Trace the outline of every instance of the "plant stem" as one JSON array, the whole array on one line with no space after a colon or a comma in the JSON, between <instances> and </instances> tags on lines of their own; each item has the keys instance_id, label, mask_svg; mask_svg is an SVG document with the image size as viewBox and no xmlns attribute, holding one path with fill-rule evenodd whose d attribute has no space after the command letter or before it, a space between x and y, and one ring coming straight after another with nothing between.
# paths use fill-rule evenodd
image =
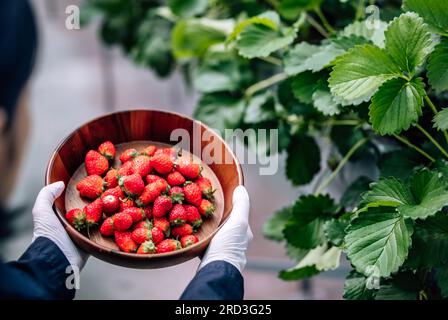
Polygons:
<instances>
[{"instance_id":1,"label":"plant stem","mask_svg":"<svg viewBox=\"0 0 448 320\"><path fill-rule=\"evenodd\" d=\"M435 159L423 150L413 144L405 138L402 137L396 134L394 134L394 137L401 142L409 147L413 149L425 157L432 162L435 162Z\"/></svg>"},{"instance_id":2,"label":"plant stem","mask_svg":"<svg viewBox=\"0 0 448 320\"><path fill-rule=\"evenodd\" d=\"M432 137L430 133L429 133L422 127L418 124L416 124L416 126L431 142L441 151L444 156L448 158L448 153L437 141L437 140Z\"/></svg>"},{"instance_id":3,"label":"plant stem","mask_svg":"<svg viewBox=\"0 0 448 320\"><path fill-rule=\"evenodd\" d=\"M356 151L370 140L370 137L368 137L360 140L351 147L351 148L339 163L335 170L332 173L328 178L323 181L317 189L314 194L316 196L320 194L333 180L347 163L351 157Z\"/></svg>"},{"instance_id":4,"label":"plant stem","mask_svg":"<svg viewBox=\"0 0 448 320\"><path fill-rule=\"evenodd\" d=\"M319 6L316 6L313 11L315 12L323 24L323 25L329 34L331 34L335 32L335 31L321 10Z\"/></svg>"},{"instance_id":5,"label":"plant stem","mask_svg":"<svg viewBox=\"0 0 448 320\"><path fill-rule=\"evenodd\" d=\"M359 0L359 2L356 11L355 20L360 20L360 19L365 17L365 0Z\"/></svg>"},{"instance_id":6,"label":"plant stem","mask_svg":"<svg viewBox=\"0 0 448 320\"><path fill-rule=\"evenodd\" d=\"M245 94L246 98L248 98L252 96L257 92L264 89L269 87L288 78L289 77L286 73L282 72L272 76L271 77L256 83L246 89Z\"/></svg>"},{"instance_id":7,"label":"plant stem","mask_svg":"<svg viewBox=\"0 0 448 320\"><path fill-rule=\"evenodd\" d=\"M363 122L359 120L352 119L340 120L336 120L330 119L325 123L326 125L343 126L357 126L362 124Z\"/></svg>"},{"instance_id":8,"label":"plant stem","mask_svg":"<svg viewBox=\"0 0 448 320\"><path fill-rule=\"evenodd\" d=\"M427 103L430 107L435 115L439 114L438 113L438 111L436 107L427 94L426 96L425 94L425 99ZM443 130L443 133L446 141L448 144L448 134L447 130Z\"/></svg>"},{"instance_id":9,"label":"plant stem","mask_svg":"<svg viewBox=\"0 0 448 320\"><path fill-rule=\"evenodd\" d=\"M323 36L326 38L329 38L330 36L322 25L312 17L311 16L307 14L306 17L307 21Z\"/></svg>"},{"instance_id":10,"label":"plant stem","mask_svg":"<svg viewBox=\"0 0 448 320\"><path fill-rule=\"evenodd\" d=\"M275 65L280 66L282 65L282 60L271 56L266 56L268 57L259 57L259 59L264 61Z\"/></svg>"}]
</instances>

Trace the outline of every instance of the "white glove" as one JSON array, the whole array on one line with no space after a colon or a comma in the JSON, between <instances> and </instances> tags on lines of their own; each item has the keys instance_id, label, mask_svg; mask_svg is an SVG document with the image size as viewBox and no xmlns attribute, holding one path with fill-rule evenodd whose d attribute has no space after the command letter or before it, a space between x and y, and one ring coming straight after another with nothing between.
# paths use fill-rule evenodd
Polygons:
<instances>
[{"instance_id":1,"label":"white glove","mask_svg":"<svg viewBox=\"0 0 448 320\"><path fill-rule=\"evenodd\" d=\"M45 187L40 191L38 195L32 211L34 224L33 241L39 237L46 237L55 243L63 253L71 265L78 267L80 271L84 266L89 255L77 248L71 240L55 214L52 207L54 202L62 193L65 187L63 182L59 181Z\"/></svg>"},{"instance_id":2,"label":"white glove","mask_svg":"<svg viewBox=\"0 0 448 320\"><path fill-rule=\"evenodd\" d=\"M233 264L241 273L246 264L246 252L249 243L253 237L249 224L249 217L250 203L248 194L246 190L243 186L238 186L233 193L233 208L230 217L216 234L212 240L203 257L199 269L203 268L204 266L213 261L224 261Z\"/></svg>"}]
</instances>

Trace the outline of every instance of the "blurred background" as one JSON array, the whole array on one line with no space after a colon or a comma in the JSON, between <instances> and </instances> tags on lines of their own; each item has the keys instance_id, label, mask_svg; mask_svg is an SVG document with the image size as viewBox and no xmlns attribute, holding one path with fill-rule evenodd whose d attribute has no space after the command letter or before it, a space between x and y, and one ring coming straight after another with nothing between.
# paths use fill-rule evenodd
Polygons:
<instances>
[{"instance_id":1,"label":"blurred background","mask_svg":"<svg viewBox=\"0 0 448 320\"><path fill-rule=\"evenodd\" d=\"M2 255L6 260L17 259L29 244L32 236L31 208L38 192L43 186L44 174L49 157L60 141L75 128L101 114L120 110L145 107L169 110L191 115L197 98L194 92L185 86L180 74L176 71L168 80L160 80L147 69L140 68L124 57L119 48L104 48L97 35L97 24L93 23L80 30L67 30L65 26L67 5L80 5L82 1L70 0L32 0L39 29L39 44L38 63L30 84L30 109L32 125L25 158L20 174L20 179L10 203L10 208L19 208L18 217L14 223L15 233L2 245ZM245 273L245 299L338 299L342 297L343 283L349 268L342 268L337 271L324 273L310 281L288 282L276 278L278 271L292 266L282 245L263 238L262 227L267 218L284 204L290 203L312 186L294 189L284 176L283 156L280 156L280 170L275 176L259 176L257 165L245 165L243 169L252 204L251 225L255 236L248 253L248 264ZM159 270L134 270L111 265L91 257L82 273L80 289L75 299L177 299L194 275L199 261L193 260L177 266ZM352 180L356 168L352 167L341 175L341 180L333 183L331 193L337 197L339 186Z\"/></svg>"}]
</instances>

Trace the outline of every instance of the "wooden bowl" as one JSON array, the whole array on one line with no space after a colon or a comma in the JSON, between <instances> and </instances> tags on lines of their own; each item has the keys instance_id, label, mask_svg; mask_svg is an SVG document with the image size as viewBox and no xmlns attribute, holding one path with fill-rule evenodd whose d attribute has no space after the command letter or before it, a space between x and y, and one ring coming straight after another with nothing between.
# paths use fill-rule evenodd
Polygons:
<instances>
[{"instance_id":1,"label":"wooden bowl","mask_svg":"<svg viewBox=\"0 0 448 320\"><path fill-rule=\"evenodd\" d=\"M109 114L93 120L77 129L61 142L52 155L46 171L46 185L58 181L64 181L67 187L62 195L56 201L54 207L56 213L72 240L83 249L98 258L113 264L134 268L160 268L175 265L201 255L205 250L214 235L228 217L232 209L232 193L237 186L243 184L243 175L240 164L230 148L218 134L200 122L176 113L156 110L133 110ZM80 198L75 186L77 182L85 176L84 159L86 153L92 149L96 149L102 142L109 140L117 145L117 153L130 147L142 148L151 143L155 143L159 145L174 145L178 140L170 141L170 136L175 129L185 129L189 134L187 144L183 144L183 156L189 153L203 161L203 175L210 178L215 189L216 205L217 209L212 218L205 220L197 235L200 241L195 245L176 251L168 253L147 255L139 255L120 251L112 239L102 236L97 229L89 230L90 237L78 231L69 224L65 218L66 211L76 207L82 208L87 202ZM214 150L220 152L227 161L212 161L213 153L206 152L201 156L203 149L209 150L213 146ZM197 138L198 134L204 139Z\"/></svg>"}]
</instances>

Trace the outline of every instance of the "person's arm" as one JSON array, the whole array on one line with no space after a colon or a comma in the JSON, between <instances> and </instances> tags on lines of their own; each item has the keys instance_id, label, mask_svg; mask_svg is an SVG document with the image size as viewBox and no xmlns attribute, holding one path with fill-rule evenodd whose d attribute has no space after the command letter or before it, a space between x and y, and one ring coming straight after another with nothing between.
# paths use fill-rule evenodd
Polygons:
<instances>
[{"instance_id":1,"label":"person's arm","mask_svg":"<svg viewBox=\"0 0 448 320\"><path fill-rule=\"evenodd\" d=\"M66 281L71 276L83 268L88 256L77 248L70 239L53 211L52 207L54 200L60 196L64 188L63 182L57 182L43 188L37 198L33 210L33 219L34 225L33 242L27 250L18 261L0 265L0 297L11 299L73 299L75 292L72 281Z\"/></svg>"},{"instance_id":2,"label":"person's arm","mask_svg":"<svg viewBox=\"0 0 448 320\"><path fill-rule=\"evenodd\" d=\"M239 300L243 299L244 293L244 285L241 273L246 264L246 251L249 243L253 237L249 224L249 212L250 206L248 194L244 187L240 186L235 189L233 196L233 208L230 217L217 233L211 242L204 255L197 274L185 290L180 299L185 300Z\"/></svg>"}]
</instances>

